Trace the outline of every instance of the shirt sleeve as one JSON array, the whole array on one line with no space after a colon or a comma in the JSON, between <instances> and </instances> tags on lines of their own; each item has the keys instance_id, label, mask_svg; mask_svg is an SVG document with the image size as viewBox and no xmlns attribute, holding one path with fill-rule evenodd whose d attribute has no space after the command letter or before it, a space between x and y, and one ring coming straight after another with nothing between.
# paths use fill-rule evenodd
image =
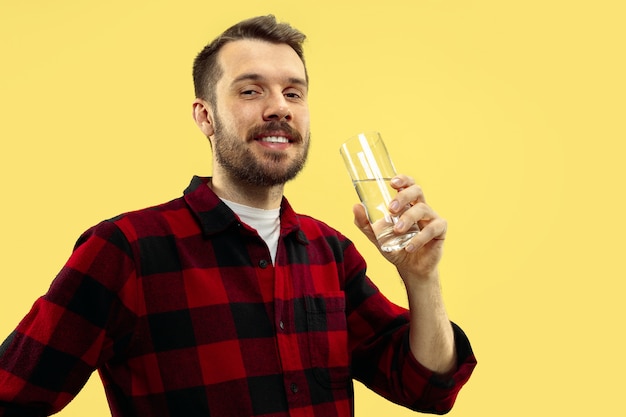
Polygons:
<instances>
[{"instance_id":1,"label":"shirt sleeve","mask_svg":"<svg viewBox=\"0 0 626 417\"><path fill-rule=\"evenodd\" d=\"M130 246L120 230L112 222L104 222L82 234L70 258L52 283L47 293L36 301L30 311L0 347L0 416L42 416L56 413L71 401L84 385L93 371L123 348L123 333L129 333L133 320L133 315L124 303L123 294L128 291L134 271Z\"/></svg>"},{"instance_id":2,"label":"shirt sleeve","mask_svg":"<svg viewBox=\"0 0 626 417\"><path fill-rule=\"evenodd\" d=\"M384 296L366 275L366 263L351 244L346 250L344 261L347 279L346 284L348 327L350 334L350 347L352 354L352 371L355 378L374 391L391 401L417 411L438 414L444 414L451 409L462 386L466 383L477 363L468 338L458 325L452 323L458 360L456 372L445 376L436 374L420 364L411 353L409 345L409 311L392 303Z\"/></svg>"}]
</instances>

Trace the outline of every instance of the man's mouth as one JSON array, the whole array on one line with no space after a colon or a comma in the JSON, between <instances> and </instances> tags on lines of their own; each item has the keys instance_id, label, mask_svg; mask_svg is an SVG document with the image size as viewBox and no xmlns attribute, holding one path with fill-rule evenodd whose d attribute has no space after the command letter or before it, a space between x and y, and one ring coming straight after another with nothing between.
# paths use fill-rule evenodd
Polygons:
<instances>
[{"instance_id":1,"label":"man's mouth","mask_svg":"<svg viewBox=\"0 0 626 417\"><path fill-rule=\"evenodd\" d=\"M256 139L262 142L271 143L289 143L290 141L289 139L283 136L266 136L268 137L263 137Z\"/></svg>"},{"instance_id":2,"label":"man's mouth","mask_svg":"<svg viewBox=\"0 0 626 417\"><path fill-rule=\"evenodd\" d=\"M298 131L286 123L271 122L266 124L252 129L248 134L248 138L253 141L268 148L276 150L283 150L288 149L291 145L302 144L302 138Z\"/></svg>"}]
</instances>

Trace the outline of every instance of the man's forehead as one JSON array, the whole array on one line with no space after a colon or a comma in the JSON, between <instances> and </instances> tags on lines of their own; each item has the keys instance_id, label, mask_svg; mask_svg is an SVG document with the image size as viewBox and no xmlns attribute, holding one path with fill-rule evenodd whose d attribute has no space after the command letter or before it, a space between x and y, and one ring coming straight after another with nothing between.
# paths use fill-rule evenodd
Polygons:
<instances>
[{"instance_id":1,"label":"man's forehead","mask_svg":"<svg viewBox=\"0 0 626 417\"><path fill-rule=\"evenodd\" d=\"M224 74L232 81L239 78L244 77L248 74L267 75L273 75L284 74L290 78L301 79L306 79L304 64L293 48L288 45L283 43L277 44L255 39L245 39L230 42L223 46L218 57L220 65Z\"/></svg>"}]
</instances>

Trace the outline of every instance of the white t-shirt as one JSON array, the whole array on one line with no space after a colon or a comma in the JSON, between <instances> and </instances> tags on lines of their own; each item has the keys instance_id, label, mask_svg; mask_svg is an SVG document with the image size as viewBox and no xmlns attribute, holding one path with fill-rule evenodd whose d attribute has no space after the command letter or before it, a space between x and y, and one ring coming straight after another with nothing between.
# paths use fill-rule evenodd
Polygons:
<instances>
[{"instance_id":1,"label":"white t-shirt","mask_svg":"<svg viewBox=\"0 0 626 417\"><path fill-rule=\"evenodd\" d=\"M275 262L276 254L280 231L280 208L268 210L256 208L244 205L223 199L222 200L232 211L236 213L243 222L256 230L260 236L265 242L270 252L273 265Z\"/></svg>"}]
</instances>

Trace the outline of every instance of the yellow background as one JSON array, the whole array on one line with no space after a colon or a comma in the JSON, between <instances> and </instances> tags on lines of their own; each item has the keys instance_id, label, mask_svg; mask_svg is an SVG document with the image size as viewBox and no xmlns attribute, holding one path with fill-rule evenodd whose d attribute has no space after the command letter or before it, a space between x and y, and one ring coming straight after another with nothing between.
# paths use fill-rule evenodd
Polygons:
<instances>
[{"instance_id":1,"label":"yellow background","mask_svg":"<svg viewBox=\"0 0 626 417\"><path fill-rule=\"evenodd\" d=\"M623 400L625 337L624 198L625 86L625 9L622 1L385 0L248 1L0 1L0 144L1 230L0 339L10 332L62 266L80 232L102 219L177 197L193 174L210 174L210 147L191 120L191 62L202 46L230 24L253 15L273 13L307 33L306 51L310 74L313 143L309 165L286 192L295 207L326 221L352 237L370 260L371 276L392 299L405 304L403 285L352 225L351 206L357 200L337 151L341 141L360 130L382 131L399 170L417 177L433 207L449 221L449 237L442 267L444 291L450 316L468 332L480 362L474 376L461 394L451 416L626 416ZM109 416L100 383L95 376L60 416ZM357 386L357 416L407 416L411 414Z\"/></svg>"}]
</instances>

